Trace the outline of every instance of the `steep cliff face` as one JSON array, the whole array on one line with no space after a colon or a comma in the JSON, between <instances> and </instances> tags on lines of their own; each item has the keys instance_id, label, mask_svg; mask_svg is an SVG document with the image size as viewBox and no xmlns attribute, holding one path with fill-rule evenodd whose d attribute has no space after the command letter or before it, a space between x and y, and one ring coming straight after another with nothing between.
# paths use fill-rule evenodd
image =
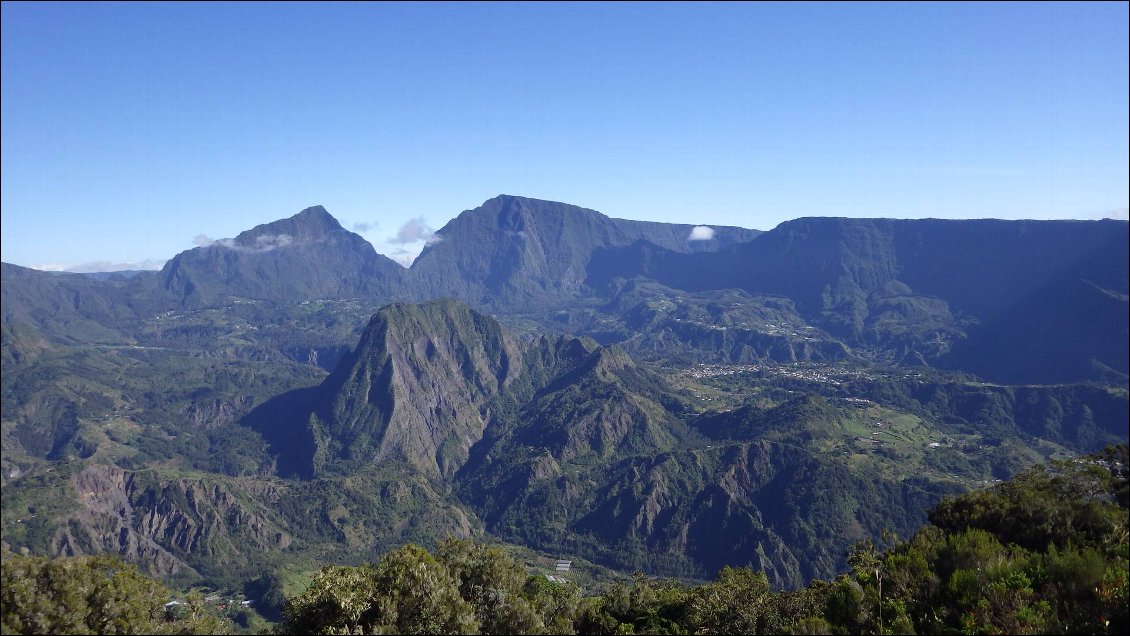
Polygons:
<instances>
[{"instance_id":1,"label":"steep cliff face","mask_svg":"<svg viewBox=\"0 0 1130 636\"><path fill-rule=\"evenodd\" d=\"M488 533L533 547L661 574L710 577L720 565L752 565L783 587L835 574L850 543L890 527L905 533L924 521L924 509L948 489L1005 476L1046 453L1096 449L1125 439L1128 283L1126 222L901 221L856 219L797 219L769 232L624 221L565 204L502 196L450 222L408 272L387 260L318 207L178 256L163 272L102 280L37 272L3 264L0 339L5 542L45 553L115 552L162 574L238 576L294 561L363 558L400 544ZM1042 386L989 385L958 374L876 369L875 362L951 367ZM755 363L724 378L682 371L702 362ZM381 305L451 295L495 311L519 333L456 301ZM877 419L916 422L905 437L880 442ZM845 412L840 403L875 405L875 419ZM812 362L794 375L769 362ZM791 402L792 394L812 392L829 399ZM1114 386L1042 383L1103 379ZM540 335L539 330L592 336Z\"/></svg>"},{"instance_id":2,"label":"steep cliff face","mask_svg":"<svg viewBox=\"0 0 1130 636\"><path fill-rule=\"evenodd\" d=\"M479 445L479 456L519 420L543 418L556 409L582 416L573 402L584 398L590 404L583 422L600 421L601 432L590 435L602 454L632 438L635 426L612 432L611 416L599 397L567 397L583 390L567 385L584 377L603 378L613 374L632 379L642 374L624 353L599 349L593 341L562 336L522 340L509 333L496 320L455 301L445 300L416 305L392 304L381 309L371 320L355 350L345 358L320 387L281 397L250 414L245 423L262 430L281 457L282 471L310 477L349 473L368 466L405 465L432 479L450 479L472 459L472 449ZM648 405L637 405L614 416L623 422L646 421L641 414ZM558 429L570 428L571 435L589 435L566 426L560 411L555 414ZM602 380L611 391L616 383Z\"/></svg>"},{"instance_id":3,"label":"steep cliff face","mask_svg":"<svg viewBox=\"0 0 1130 636\"><path fill-rule=\"evenodd\" d=\"M71 479L81 508L52 536L51 549L52 555L69 555L93 554L105 552L118 554L131 561L141 564L144 569L159 575L174 575L184 572L198 574L194 569L151 536L135 526L135 515L130 496L129 474L113 466L94 466L80 472Z\"/></svg>"},{"instance_id":4,"label":"steep cliff face","mask_svg":"<svg viewBox=\"0 0 1130 636\"><path fill-rule=\"evenodd\" d=\"M317 404L306 423L316 449L311 460L311 473L343 472L369 462L405 462L434 477L451 476L466 459L472 445L480 439L490 415L487 404L507 387L522 367L522 348L497 322L454 301L438 301L421 305L393 304L382 309L370 322L356 350L344 360L322 386Z\"/></svg>"},{"instance_id":5,"label":"steep cliff face","mask_svg":"<svg viewBox=\"0 0 1130 636\"><path fill-rule=\"evenodd\" d=\"M863 477L799 447L762 440L639 453L617 461L585 465L557 459L554 449L527 448L510 463L496 462L491 476L471 476L464 490L492 533L548 551L567 550L624 570L639 569L708 577L724 566L749 566L764 572L775 587L797 587L816 577L829 578L844 567L843 557L853 542L875 536L886 527L909 532L923 523L927 509L950 490L936 484Z\"/></svg>"},{"instance_id":6,"label":"steep cliff face","mask_svg":"<svg viewBox=\"0 0 1130 636\"><path fill-rule=\"evenodd\" d=\"M682 254L647 243L598 250L589 264L588 285L604 289L619 279L648 278L673 288L690 291L741 289L751 294L791 298L802 318L851 346L874 349L885 362L935 365L972 371L1003 382L1127 381L1127 260L1130 255L1125 221L970 221L804 218L786 222L751 241L711 253Z\"/></svg>"},{"instance_id":7,"label":"steep cliff face","mask_svg":"<svg viewBox=\"0 0 1130 636\"><path fill-rule=\"evenodd\" d=\"M374 316L356 348L320 387L299 392L254 411L247 420L307 467L298 473L313 479L355 474L385 474L394 469L402 478L444 485L468 494L463 500L491 524L515 506L522 514L557 515L561 511L538 503L536 485L566 465L597 473L611 461L668 451L692 434L664 404L668 389L657 375L639 366L622 349L598 347L594 342L566 336L520 340L505 331L498 322L455 301L439 301L418 305L389 305Z\"/></svg>"},{"instance_id":8,"label":"steep cliff face","mask_svg":"<svg viewBox=\"0 0 1130 636\"><path fill-rule=\"evenodd\" d=\"M663 402L666 388L662 380L634 363L621 349L596 347L575 365L553 378L511 418L495 422L477 449L479 458L458 475L458 493L481 515L489 530L509 539L527 542L545 549L561 549L561 535L548 532L549 527L570 532L585 530L576 525L577 517L593 506L594 490L607 484L609 470L632 457L663 455L693 436ZM599 538L612 544L624 539L622 528L609 528Z\"/></svg>"},{"instance_id":9,"label":"steep cliff face","mask_svg":"<svg viewBox=\"0 0 1130 636\"><path fill-rule=\"evenodd\" d=\"M219 428L232 424L251 407L252 401L248 395L239 395L229 401L217 400L195 403L185 406L183 410L188 420L194 427L204 430Z\"/></svg>"},{"instance_id":10,"label":"steep cliff face","mask_svg":"<svg viewBox=\"0 0 1130 636\"><path fill-rule=\"evenodd\" d=\"M682 427L658 402L660 393L658 380L637 366L625 352L615 348L600 348L592 352L575 368L555 380L521 411L512 443L529 448L546 447L556 461L585 464L609 461L615 458L640 453L652 453L670 448L679 440Z\"/></svg>"},{"instance_id":11,"label":"steep cliff face","mask_svg":"<svg viewBox=\"0 0 1130 636\"><path fill-rule=\"evenodd\" d=\"M578 515L574 523L579 531L623 537L620 543L664 555L668 559L709 573L725 565L747 565L763 571L776 585L788 587L803 583L804 568L764 510L765 489L791 469L789 464L811 461L799 453L786 458L767 441L636 460L617 467L606 486L597 491L588 510ZM804 554L806 566L814 555ZM856 527L851 533L858 537L861 531Z\"/></svg>"},{"instance_id":12,"label":"steep cliff face","mask_svg":"<svg viewBox=\"0 0 1130 636\"><path fill-rule=\"evenodd\" d=\"M3 264L3 337L7 360L15 360L29 340L18 336L14 325L25 325L53 340L131 344L141 335L128 327L172 307L218 306L238 297L275 302L359 298L374 302L452 297L499 312L529 315L549 326L544 309L571 309L570 302L608 300L625 281L650 279L686 293L741 289L751 296L788 299L800 319L867 358L885 363L943 366L1010 383L1099 381L1123 384L1130 375L1130 360L1125 345L1128 319L1127 228L1125 221L1078 221L918 220L803 218L783 223L769 232L612 219L595 211L560 203L503 195L465 212L442 228L409 270L404 270L318 207L178 255L159 273L100 281L80 276L56 276ZM683 323L656 327L655 342L642 342L639 352L658 351L671 342L687 350L705 348L719 359L745 361L767 356L780 361L836 357L836 348L786 341L760 331L713 333ZM600 337L600 320L588 334Z\"/></svg>"},{"instance_id":13,"label":"steep cliff face","mask_svg":"<svg viewBox=\"0 0 1130 636\"><path fill-rule=\"evenodd\" d=\"M501 195L473 210L465 211L436 233L433 241L413 264L409 274L419 299L453 296L477 305L521 310L575 298L585 282L590 258L597 249L627 245L642 239L676 252L714 250L754 238L759 232L742 228L722 227L712 228L709 240L691 241L693 226L612 219L596 211L565 204L505 195Z\"/></svg>"},{"instance_id":14,"label":"steep cliff face","mask_svg":"<svg viewBox=\"0 0 1130 636\"><path fill-rule=\"evenodd\" d=\"M248 565L262 553L285 549L292 541L291 535L272 519L267 507L284 493L278 485L248 480L219 480L184 478L158 479L148 472L130 472L111 465L92 465L76 473L71 480L79 506L53 536L51 549L54 554L117 553L157 574L199 573L200 566L215 568L219 564L234 568Z\"/></svg>"}]
</instances>

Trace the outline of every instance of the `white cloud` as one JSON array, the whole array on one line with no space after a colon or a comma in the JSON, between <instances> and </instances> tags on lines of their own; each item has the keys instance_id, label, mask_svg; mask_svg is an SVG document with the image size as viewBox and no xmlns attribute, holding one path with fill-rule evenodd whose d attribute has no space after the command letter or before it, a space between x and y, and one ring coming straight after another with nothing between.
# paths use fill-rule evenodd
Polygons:
<instances>
[{"instance_id":1,"label":"white cloud","mask_svg":"<svg viewBox=\"0 0 1130 636\"><path fill-rule=\"evenodd\" d=\"M160 270L166 262L162 260L148 259L140 262L126 261L122 262L104 261L97 261L85 263L66 268L64 271L75 273L87 273L144 270Z\"/></svg>"},{"instance_id":2,"label":"white cloud","mask_svg":"<svg viewBox=\"0 0 1130 636\"><path fill-rule=\"evenodd\" d=\"M367 233L378 229L379 225L375 222L357 222L352 225L352 231L359 233Z\"/></svg>"},{"instance_id":3,"label":"white cloud","mask_svg":"<svg viewBox=\"0 0 1130 636\"><path fill-rule=\"evenodd\" d=\"M166 261L153 259L147 259L139 262L129 261L94 261L71 266L60 264L47 264L33 265L30 269L52 272L83 273L148 270L158 270L162 268Z\"/></svg>"},{"instance_id":4,"label":"white cloud","mask_svg":"<svg viewBox=\"0 0 1130 636\"><path fill-rule=\"evenodd\" d=\"M713 240L715 232L713 228L706 226L695 226L691 231L687 239L689 241Z\"/></svg>"},{"instance_id":5,"label":"white cloud","mask_svg":"<svg viewBox=\"0 0 1130 636\"><path fill-rule=\"evenodd\" d=\"M269 251L278 248L288 247L294 243L294 239L291 235L285 234L279 234L277 235L263 235L256 237L254 247L250 248L256 251Z\"/></svg>"},{"instance_id":6,"label":"white cloud","mask_svg":"<svg viewBox=\"0 0 1130 636\"><path fill-rule=\"evenodd\" d=\"M401 248L388 254L387 256L401 265L409 268L419 253Z\"/></svg>"},{"instance_id":7,"label":"white cloud","mask_svg":"<svg viewBox=\"0 0 1130 636\"><path fill-rule=\"evenodd\" d=\"M229 238L214 240L203 234L199 234L193 238L193 243L199 247L206 247L217 246L242 252L259 253L270 251L274 249L287 247L295 243L294 238L289 234L266 235L257 236L252 245L241 244Z\"/></svg>"},{"instance_id":8,"label":"white cloud","mask_svg":"<svg viewBox=\"0 0 1130 636\"><path fill-rule=\"evenodd\" d=\"M1124 207L1102 211L1097 211L1093 209L1089 211L1081 211L1074 214L1058 218L1081 220L1101 220L1105 219L1124 220L1130 220L1130 209Z\"/></svg>"},{"instance_id":9,"label":"white cloud","mask_svg":"<svg viewBox=\"0 0 1130 636\"><path fill-rule=\"evenodd\" d=\"M427 224L422 217L419 217L408 220L398 231L395 237L388 238L389 243L401 245L423 241L426 241L434 235L434 231Z\"/></svg>"},{"instance_id":10,"label":"white cloud","mask_svg":"<svg viewBox=\"0 0 1130 636\"><path fill-rule=\"evenodd\" d=\"M107 271L123 271L156 270L165 267L165 261L154 259L147 259L143 261L92 261L75 265L66 265L59 263L46 263L38 265L32 265L31 269L43 271L63 271L69 273L93 273Z\"/></svg>"}]
</instances>

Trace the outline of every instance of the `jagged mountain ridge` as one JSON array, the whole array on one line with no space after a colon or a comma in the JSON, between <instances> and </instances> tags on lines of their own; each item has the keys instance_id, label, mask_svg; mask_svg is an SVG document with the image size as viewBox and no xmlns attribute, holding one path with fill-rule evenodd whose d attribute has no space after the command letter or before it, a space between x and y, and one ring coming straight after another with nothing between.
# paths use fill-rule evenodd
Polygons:
<instances>
[{"instance_id":1,"label":"jagged mountain ridge","mask_svg":"<svg viewBox=\"0 0 1130 636\"><path fill-rule=\"evenodd\" d=\"M710 251L755 238L759 231L733 227L713 227L710 239L689 240L694 226L613 219L598 212L566 204L500 194L474 210L465 211L435 233L422 254L407 271L375 250L361 237L344 229L322 206L309 207L295 216L255 227L229 240L222 240L176 255L160 272L161 285L179 301L194 306L208 305L232 296L286 300L361 297L424 300L450 295L481 306L510 306L521 303L552 303L577 296L589 258L595 249L620 246L642 239L680 253Z\"/></svg>"},{"instance_id":2,"label":"jagged mountain ridge","mask_svg":"<svg viewBox=\"0 0 1130 636\"><path fill-rule=\"evenodd\" d=\"M128 502L135 513L125 516L85 500L53 531L46 517L37 523L55 551L116 549L160 568L220 572L217 558L245 573L257 564L237 549L246 539L216 511L255 521L270 538L258 558L284 558L278 532L295 538L294 550L315 550L329 539L345 549L485 531L547 552L575 554L617 567L700 577L723 565L748 564L765 570L775 585L789 587L835 572L848 545L893 524L903 531L920 524L927 506L956 487L943 481L855 472L822 448L845 414L817 400L763 411L753 406L698 416L688 406L691 397L618 349L567 336L516 337L492 319L450 299L417 305L392 304L372 318L357 347L321 385L280 395L243 419L273 442L281 474L304 477L280 481L262 472L253 479L158 469L157 487L98 496ZM888 393L912 406L929 404L941 422L959 415L972 432L1002 411L1015 414L992 433L1008 440L1019 429L1089 445L1111 438L1125 420L1125 397L1093 389L1113 405L1101 410L1094 397L1034 388L1026 393L971 385L964 396L916 382L884 388L866 381L845 394L875 397ZM279 515L265 515L262 506L236 503L227 495L250 487L274 489ZM42 477L5 485L6 508L18 508L8 497L29 501ZM101 444L85 441L93 456L56 458L66 467L98 466ZM116 481L138 483L132 476L155 474L147 468L117 473ZM216 439L226 448L236 440L230 427ZM203 480L216 505L201 507ZM90 434L105 425L79 420ZM282 470L286 453L300 470Z\"/></svg>"},{"instance_id":3,"label":"jagged mountain ridge","mask_svg":"<svg viewBox=\"0 0 1130 636\"><path fill-rule=\"evenodd\" d=\"M279 400L287 406L279 410L271 404L250 415L248 420L288 453L306 476L354 471L371 464L398 463L434 479L449 479L477 454L474 464L479 466L488 450L474 448L487 437L486 447L515 428L520 420L554 420L555 426L539 425L539 435L570 440L572 454L595 455L605 460L641 443L646 451L655 436L669 435L651 426L644 411L633 405L643 398L622 388L624 382L656 392L659 380L637 366L622 350L600 348L591 340L568 337L517 338L491 317L472 310L468 305L448 299L418 305L390 304L373 316L357 346L316 389L300 391ZM568 402L589 401L591 406L569 414L554 397L570 394ZM615 403L631 409L631 415L608 420L609 405ZM593 392L593 384L611 391Z\"/></svg>"},{"instance_id":4,"label":"jagged mountain ridge","mask_svg":"<svg viewBox=\"0 0 1130 636\"><path fill-rule=\"evenodd\" d=\"M249 414L247 424L259 427L281 448L283 440L300 442L283 452L297 452L308 477L387 470L424 476L455 489L463 502L480 515L489 531L547 549L562 547L540 535L545 525L561 525L570 533L589 534L602 523L598 513L570 503L598 501L608 467L670 452L699 440L668 405L672 392L663 380L618 349L597 347L593 342L565 336L522 341L507 332L497 321L452 300L414 305L390 304L372 318L357 347L319 387L294 393L283 410L267 406ZM599 544L614 544L635 537L637 528L617 523L597 532ZM663 547L686 568L699 569L684 542ZM781 584L799 584L798 568L791 566ZM540 519L539 523L515 532L515 519ZM766 566L782 567L766 558ZM781 552L779 539L771 549ZM591 550L589 556L607 556Z\"/></svg>"},{"instance_id":5,"label":"jagged mountain ridge","mask_svg":"<svg viewBox=\"0 0 1130 636\"><path fill-rule=\"evenodd\" d=\"M63 336L81 322L90 330L115 332L121 324L173 309L225 305L233 299L255 299L279 302L332 299L365 298L384 302L453 296L478 306L512 307L535 301L540 304L576 299L590 255L597 249L644 239L678 252L708 251L754 238L760 232L742 228L714 227L712 239L690 241L693 226L612 219L598 212L566 204L502 195L463 213L439 230L420 258L407 270L377 251L362 237L346 230L321 206L312 206L290 217L257 226L231 239L221 239L176 255L158 272L139 272L129 278L41 272L4 263L4 323L23 323L43 328L52 336Z\"/></svg>"},{"instance_id":6,"label":"jagged mountain ridge","mask_svg":"<svg viewBox=\"0 0 1130 636\"><path fill-rule=\"evenodd\" d=\"M350 467L372 461L402 461L433 476L449 476L465 461L472 444L480 439L489 418L488 402L508 388L522 368L524 348L497 323L455 301L438 301L422 305L391 304L374 315L354 352L342 360L324 384L316 406L309 416L308 431L315 449L309 472L348 472Z\"/></svg>"}]
</instances>

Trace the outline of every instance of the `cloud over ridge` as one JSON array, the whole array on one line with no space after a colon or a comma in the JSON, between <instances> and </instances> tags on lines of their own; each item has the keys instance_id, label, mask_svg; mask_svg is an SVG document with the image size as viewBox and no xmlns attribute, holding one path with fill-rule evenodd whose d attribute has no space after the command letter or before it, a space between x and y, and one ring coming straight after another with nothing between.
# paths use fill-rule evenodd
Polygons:
<instances>
[{"instance_id":1,"label":"cloud over ridge","mask_svg":"<svg viewBox=\"0 0 1130 636\"><path fill-rule=\"evenodd\" d=\"M397 232L396 236L388 238L389 243L402 245L427 240L433 236L434 231L426 222L422 217L416 217L406 222Z\"/></svg>"},{"instance_id":2,"label":"cloud over ridge","mask_svg":"<svg viewBox=\"0 0 1130 636\"><path fill-rule=\"evenodd\" d=\"M694 226L692 229L687 239L689 241L698 241L711 240L714 238L715 230L708 226Z\"/></svg>"},{"instance_id":3,"label":"cloud over ridge","mask_svg":"<svg viewBox=\"0 0 1130 636\"><path fill-rule=\"evenodd\" d=\"M289 247L295 243L294 237L288 234L261 235L256 237L253 243L249 245L240 243L233 239L228 238L214 240L203 234L199 234L194 237L193 242L197 247L219 247L247 253L258 253L267 252L279 248Z\"/></svg>"}]
</instances>

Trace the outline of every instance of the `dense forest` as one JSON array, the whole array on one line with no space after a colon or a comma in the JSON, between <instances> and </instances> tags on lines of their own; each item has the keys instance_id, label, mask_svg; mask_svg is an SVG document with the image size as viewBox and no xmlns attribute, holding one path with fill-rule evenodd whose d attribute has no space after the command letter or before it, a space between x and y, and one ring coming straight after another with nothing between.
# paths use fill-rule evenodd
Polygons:
<instances>
[{"instance_id":1,"label":"dense forest","mask_svg":"<svg viewBox=\"0 0 1130 636\"><path fill-rule=\"evenodd\" d=\"M576 583L529 574L526 567L496 546L450 538L431 552L412 543L386 553L378 562L359 566L325 565L303 592L285 601L277 597L280 621L270 629L276 633L362 633L735 634L808 633L828 634L937 633L1125 633L1128 628L1128 450L1124 444L1093 455L1035 466L996 486L945 499L930 512L930 523L905 540L886 533L883 546L864 540L846 555L852 570L831 580L815 580L802 589L775 591L764 574L749 568L724 567L712 581L697 585L639 575L585 594ZM247 619L250 609L224 615L205 603L200 591L179 595L110 556L47 558L3 552L3 633L234 633L268 629Z\"/></svg>"}]
</instances>

